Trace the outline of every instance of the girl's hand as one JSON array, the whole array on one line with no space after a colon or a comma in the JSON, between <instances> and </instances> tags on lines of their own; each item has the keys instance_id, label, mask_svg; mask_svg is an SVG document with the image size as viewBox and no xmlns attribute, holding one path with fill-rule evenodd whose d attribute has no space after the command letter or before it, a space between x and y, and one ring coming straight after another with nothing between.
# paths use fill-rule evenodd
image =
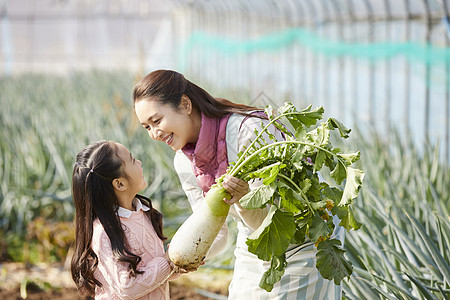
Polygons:
<instances>
[{"instance_id":1,"label":"girl's hand","mask_svg":"<svg viewBox=\"0 0 450 300\"><path fill-rule=\"evenodd\" d=\"M231 194L232 198L229 200L225 198L222 200L229 205L231 205L238 201L245 195L249 192L249 186L247 182L239 179L235 177L228 175L226 175L224 179L222 184L225 189Z\"/></svg>"},{"instance_id":2,"label":"girl's hand","mask_svg":"<svg viewBox=\"0 0 450 300\"><path fill-rule=\"evenodd\" d=\"M197 271L198 268L188 270L177 267L170 259L168 251L166 251L163 257L163 258L167 260L171 269L171 270L175 270L175 273L178 273L183 274L195 271ZM205 263L203 260L202 263L199 265L204 265ZM169 248L170 244L168 244L167 246L167 250Z\"/></svg>"},{"instance_id":3,"label":"girl's hand","mask_svg":"<svg viewBox=\"0 0 450 300\"><path fill-rule=\"evenodd\" d=\"M183 274L191 272L197 271L198 267L194 269L188 269L190 270L179 268L178 269L177 273ZM205 263L204 260L201 264L202 265L206 264Z\"/></svg>"}]
</instances>

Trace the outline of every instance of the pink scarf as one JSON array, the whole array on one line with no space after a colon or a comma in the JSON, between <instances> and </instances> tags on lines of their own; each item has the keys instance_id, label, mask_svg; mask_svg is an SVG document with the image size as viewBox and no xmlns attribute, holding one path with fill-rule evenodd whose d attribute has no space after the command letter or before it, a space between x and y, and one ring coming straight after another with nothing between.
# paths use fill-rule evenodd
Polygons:
<instances>
[{"instance_id":1,"label":"pink scarf","mask_svg":"<svg viewBox=\"0 0 450 300\"><path fill-rule=\"evenodd\" d=\"M187 156L192 163L193 172L197 179L197 183L204 192L205 193L209 190L211 185L215 183L215 179L225 173L228 166L228 162L226 142L226 128L228 120L231 115L231 113L219 119L215 118L209 118L202 114L201 119L201 126L198 139L196 144L188 144L182 148L183 153Z\"/></svg>"}]
</instances>

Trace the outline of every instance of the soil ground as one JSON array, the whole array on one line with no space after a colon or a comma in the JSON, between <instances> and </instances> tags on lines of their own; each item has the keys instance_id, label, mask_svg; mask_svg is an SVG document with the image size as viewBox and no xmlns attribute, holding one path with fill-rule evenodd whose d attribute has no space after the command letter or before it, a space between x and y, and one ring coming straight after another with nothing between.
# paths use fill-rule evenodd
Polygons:
<instances>
[{"instance_id":1,"label":"soil ground","mask_svg":"<svg viewBox=\"0 0 450 300\"><path fill-rule=\"evenodd\" d=\"M67 268L59 265L47 265L43 264L30 266L27 266L21 263L0 263L0 299L9 300L29 299L34 300L42 299L43 300L85 300L89 299L78 294ZM226 299L228 285L231 279L231 272L222 270L213 270L201 267L198 271L183 275L176 280L170 282L171 300L189 300Z\"/></svg>"}]
</instances>

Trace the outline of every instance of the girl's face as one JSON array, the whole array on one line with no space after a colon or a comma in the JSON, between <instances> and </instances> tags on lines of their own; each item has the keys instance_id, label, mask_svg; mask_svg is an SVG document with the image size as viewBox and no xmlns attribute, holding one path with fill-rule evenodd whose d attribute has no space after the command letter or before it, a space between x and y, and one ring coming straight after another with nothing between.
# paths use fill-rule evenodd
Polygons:
<instances>
[{"instance_id":1,"label":"girl's face","mask_svg":"<svg viewBox=\"0 0 450 300\"><path fill-rule=\"evenodd\" d=\"M129 178L128 182L129 182L132 194L136 194L145 188L147 185L146 181L143 175L142 162L139 160L135 159L126 147L119 143L115 143L118 151L117 152L119 157L123 162L123 170Z\"/></svg>"},{"instance_id":2,"label":"girl's face","mask_svg":"<svg viewBox=\"0 0 450 300\"><path fill-rule=\"evenodd\" d=\"M168 104L161 104L159 101L150 99L144 99L135 103L135 112L142 126L147 130L150 137L155 140L164 142L168 145L175 151L182 149L187 143L196 143L200 129L200 117L197 117L193 111L190 99L183 95L178 111Z\"/></svg>"}]
</instances>

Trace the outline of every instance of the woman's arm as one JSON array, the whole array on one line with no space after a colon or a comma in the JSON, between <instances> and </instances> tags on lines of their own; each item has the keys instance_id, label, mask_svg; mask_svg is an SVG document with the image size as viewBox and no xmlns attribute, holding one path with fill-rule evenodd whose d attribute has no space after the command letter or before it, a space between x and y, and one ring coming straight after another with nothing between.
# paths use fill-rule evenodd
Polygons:
<instances>
[{"instance_id":1,"label":"woman's arm","mask_svg":"<svg viewBox=\"0 0 450 300\"><path fill-rule=\"evenodd\" d=\"M174 166L180 180L183 189L187 197L191 207L193 211L196 211L199 206L204 200L203 191L198 185L195 176L193 173L191 163L187 157L180 151L175 154L174 161ZM211 247L207 255L206 259L210 259L218 255L225 247L227 243L228 237L228 227L226 221L216 238Z\"/></svg>"},{"instance_id":2,"label":"woman's arm","mask_svg":"<svg viewBox=\"0 0 450 300\"><path fill-rule=\"evenodd\" d=\"M227 150L229 162L236 161L237 159L237 153L246 149L256 137L255 130L261 131L262 129L261 122L267 124L268 121L255 117L251 117L242 122L244 118L238 115L233 115L234 119L229 119L234 123L231 123L231 129L227 133ZM262 209L255 209L249 210L242 207L237 200L233 206L236 212L244 224L254 230L258 228L266 217L269 210L269 206ZM275 136L276 140L284 140L281 132L276 129L274 125L269 127L269 132ZM253 189L261 185L261 182L257 181L249 182L250 189ZM264 132L263 137L266 141L270 141L269 136Z\"/></svg>"}]
</instances>

